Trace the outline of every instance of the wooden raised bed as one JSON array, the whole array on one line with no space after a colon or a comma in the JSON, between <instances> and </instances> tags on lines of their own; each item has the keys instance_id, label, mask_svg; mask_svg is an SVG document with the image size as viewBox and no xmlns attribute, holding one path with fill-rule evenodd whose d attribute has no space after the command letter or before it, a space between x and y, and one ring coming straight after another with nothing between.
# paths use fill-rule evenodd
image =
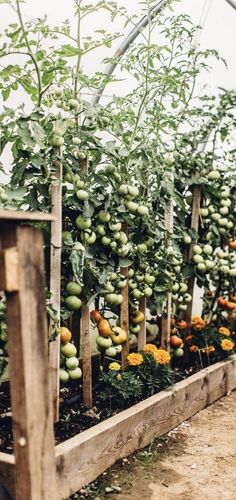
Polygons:
<instances>
[{"instance_id":1,"label":"wooden raised bed","mask_svg":"<svg viewBox=\"0 0 236 500\"><path fill-rule=\"evenodd\" d=\"M147 445L155 438L163 435L201 410L236 388L236 354L229 359L211 366L185 380L178 383L173 387L151 397L68 440L55 447L58 488L61 498L65 499L96 478L117 460L130 454L134 451ZM4 484L9 492L14 496L14 456L0 452L0 483Z\"/></svg>"}]
</instances>

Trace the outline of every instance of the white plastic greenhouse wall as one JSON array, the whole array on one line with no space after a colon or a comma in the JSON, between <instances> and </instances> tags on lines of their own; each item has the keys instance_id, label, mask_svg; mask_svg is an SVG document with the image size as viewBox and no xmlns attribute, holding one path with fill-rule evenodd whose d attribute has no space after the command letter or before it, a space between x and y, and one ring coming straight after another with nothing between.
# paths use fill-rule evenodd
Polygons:
<instances>
[{"instance_id":1,"label":"white plastic greenhouse wall","mask_svg":"<svg viewBox=\"0 0 236 500\"><path fill-rule=\"evenodd\" d=\"M217 86L231 89L236 87L235 54L236 11L224 0L177 0L173 5L174 14L188 14L196 24L200 24L203 28L196 41L203 49L211 48L218 50L223 58L227 61L228 67L224 66L222 62L213 62L213 67L211 73L203 73L197 91L202 89L210 94L216 92ZM56 25L68 18L68 13L73 12L73 0L66 0L54 1L43 0L39 2L35 0L28 0L26 5L22 7L25 21L35 17L40 18L47 14L50 25ZM130 27L126 28L126 33L124 32L121 19L117 18L116 22L111 25L108 14L99 12L90 19L89 24L84 25L84 35L92 34L97 29L102 28L124 33L124 36L130 31ZM112 54L122 41L122 36L113 45L113 50L108 52L103 48L92 53L93 55L87 57L85 72L90 73L100 69L100 62L107 56ZM128 92L133 84L117 73L124 80L107 86L103 99L112 94L119 95ZM142 16L141 6L138 0L115 0L120 6L124 5L131 13L137 15L138 21ZM6 5L1 5L0 31L2 31L9 23L13 22L11 9ZM8 104L17 105L22 102L22 93L18 91L12 96ZM199 314L201 310L198 290L196 290L194 314ZM6 151L3 156L2 161L5 167L11 164L10 153ZM0 173L0 180L3 180ZM13 57L12 62L16 62ZM93 0L88 3L93 3Z\"/></svg>"}]
</instances>

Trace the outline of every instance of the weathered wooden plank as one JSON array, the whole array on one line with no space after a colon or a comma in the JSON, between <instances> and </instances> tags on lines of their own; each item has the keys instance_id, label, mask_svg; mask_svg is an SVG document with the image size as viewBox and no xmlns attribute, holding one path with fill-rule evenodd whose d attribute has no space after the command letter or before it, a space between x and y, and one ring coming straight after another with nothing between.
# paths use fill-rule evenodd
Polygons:
<instances>
[{"instance_id":1,"label":"weathered wooden plank","mask_svg":"<svg viewBox=\"0 0 236 500\"><path fill-rule=\"evenodd\" d=\"M202 371L175 385L174 390L170 389L153 396L109 419L61 444L56 447L57 474L60 490L64 500L72 494L97 477L117 460L128 455L134 451L147 445L155 438L165 434L185 420L226 394L228 391L236 388L236 354L231 359L216 364Z\"/></svg>"},{"instance_id":2,"label":"weathered wooden plank","mask_svg":"<svg viewBox=\"0 0 236 500\"><path fill-rule=\"evenodd\" d=\"M138 334L138 349L139 351L142 350L142 349L146 343L146 298L144 297L143 296L140 300L139 305L139 309L144 315L144 320L141 322L140 327L140 331Z\"/></svg>"},{"instance_id":3,"label":"weathered wooden plank","mask_svg":"<svg viewBox=\"0 0 236 500\"><path fill-rule=\"evenodd\" d=\"M128 455L134 451L147 445L155 438L163 435L199 411L236 388L236 354L225 362L221 362L207 368L183 381L176 384L174 390L170 389L153 396L111 418L57 446L56 451L57 474L60 496L65 499L93 480L117 460ZM0 453L0 481L12 492L14 457Z\"/></svg>"},{"instance_id":4,"label":"weathered wooden plank","mask_svg":"<svg viewBox=\"0 0 236 500\"><path fill-rule=\"evenodd\" d=\"M120 308L120 326L127 332L128 332L129 326L129 295L128 282L127 284L121 291L121 293L123 297L123 301ZM121 363L123 368L127 368L127 357L129 353L129 339L127 339L127 340L123 345L121 356ZM128 268L121 268L120 271L123 276L127 278L128 276Z\"/></svg>"},{"instance_id":5,"label":"weathered wooden plank","mask_svg":"<svg viewBox=\"0 0 236 500\"><path fill-rule=\"evenodd\" d=\"M8 249L0 251L0 290L4 290L9 292L18 291L19 289L19 284L18 261L18 253L16 248L13 247Z\"/></svg>"},{"instance_id":6,"label":"weathered wooden plank","mask_svg":"<svg viewBox=\"0 0 236 500\"><path fill-rule=\"evenodd\" d=\"M57 220L55 215L51 213L37 212L32 212L9 210L2 210L1 208L0 213L0 220L8 220L15 221L13 220L24 221L40 221L45 222L49 221L53 221Z\"/></svg>"},{"instance_id":7,"label":"weathered wooden plank","mask_svg":"<svg viewBox=\"0 0 236 500\"><path fill-rule=\"evenodd\" d=\"M33 227L18 227L12 223L1 223L2 245L3 249L10 248L16 245L19 258L19 291L11 293L6 292L7 304L7 315L9 350L11 402L12 406L13 422L14 452L16 461L15 470L15 500L35 500L58 499L56 481L53 430L52 403L49 380L48 357L48 338L45 296L43 241L41 233Z\"/></svg>"},{"instance_id":8,"label":"weathered wooden plank","mask_svg":"<svg viewBox=\"0 0 236 500\"><path fill-rule=\"evenodd\" d=\"M165 349L170 350L170 344L171 322L172 300L172 294L168 293L167 297L166 310L166 315L162 318L161 331L161 344ZM173 232L173 221L174 217L173 210L173 200L170 196L165 203L165 228L171 235ZM173 183L173 174L170 173L170 179Z\"/></svg>"},{"instance_id":9,"label":"weathered wooden plank","mask_svg":"<svg viewBox=\"0 0 236 500\"><path fill-rule=\"evenodd\" d=\"M62 165L60 161L55 161L56 173L56 179L51 187L51 197L52 213L55 217L55 221L51 223L51 241L50 264L50 282L51 304L57 314L58 321L60 321L60 307L61 285L61 249L62 227L62 205L61 201L62 193ZM54 420L57 421L59 417L59 392L60 388L59 377L60 353L60 337L58 336L54 341L50 343L49 352L49 358L51 377L52 391L54 414Z\"/></svg>"}]
</instances>

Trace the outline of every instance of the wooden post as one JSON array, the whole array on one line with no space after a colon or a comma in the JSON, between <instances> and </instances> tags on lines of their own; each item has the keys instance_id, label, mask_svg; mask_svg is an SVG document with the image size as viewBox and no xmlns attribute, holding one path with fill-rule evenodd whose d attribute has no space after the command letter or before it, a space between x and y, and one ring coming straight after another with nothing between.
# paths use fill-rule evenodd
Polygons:
<instances>
[{"instance_id":1,"label":"wooden post","mask_svg":"<svg viewBox=\"0 0 236 500\"><path fill-rule=\"evenodd\" d=\"M169 351L170 347L170 343L171 321L172 299L172 293L170 291L167 296L167 300L166 309L167 309L166 316L162 319L161 336L161 345ZM173 231L173 198L168 198L165 203L165 228L171 235ZM172 181L174 175L170 174Z\"/></svg>"},{"instance_id":2,"label":"wooden post","mask_svg":"<svg viewBox=\"0 0 236 500\"><path fill-rule=\"evenodd\" d=\"M146 343L146 298L144 297L143 296L140 300L139 305L139 309L144 315L144 319L140 325L140 331L138 334L138 349L139 351L142 350L142 349Z\"/></svg>"},{"instance_id":3,"label":"wooden post","mask_svg":"<svg viewBox=\"0 0 236 500\"><path fill-rule=\"evenodd\" d=\"M129 323L129 296L128 281L126 285L121 292L123 297L123 301L120 308L120 325L127 333L128 335ZM123 369L127 367L127 357L129 353L129 341L128 337L125 343L124 341L123 348L121 354L121 361L122 367ZM126 278L128 277L128 268L126 267L120 269L121 274Z\"/></svg>"},{"instance_id":4,"label":"wooden post","mask_svg":"<svg viewBox=\"0 0 236 500\"><path fill-rule=\"evenodd\" d=\"M80 330L81 340L80 344L82 349L82 359L83 381L83 401L87 406L92 407L93 402L92 399L92 368L91 345L90 318L90 314L89 307L85 305L82 305L81 312L81 317ZM87 175L88 173L88 162L87 158L80 162L83 173Z\"/></svg>"},{"instance_id":5,"label":"wooden post","mask_svg":"<svg viewBox=\"0 0 236 500\"><path fill-rule=\"evenodd\" d=\"M60 323L60 307L61 285L61 249L62 227L62 203L61 199L62 195L62 164L59 160L55 161L56 171L56 179L51 187L51 195L52 213L57 220L51 223L51 240L50 263L50 282L51 304L57 314L58 320ZM59 377L60 355L60 338L58 335L55 340L50 343L49 353L51 376L54 417L55 422L59 419L59 392L60 388Z\"/></svg>"},{"instance_id":6,"label":"wooden post","mask_svg":"<svg viewBox=\"0 0 236 500\"><path fill-rule=\"evenodd\" d=\"M45 300L43 241L41 233L33 227L18 227L12 222L1 222L0 228L2 236L2 252L7 252L5 256L4 265L8 267L9 263L8 257L10 249L15 254L13 275L15 284L11 278L10 289L6 280L5 289L7 301L7 315L9 350L10 378L15 464L15 500L58 500L59 496L57 491L53 431L53 415L52 400L49 379L48 352L48 335ZM7 268L4 276L8 275Z\"/></svg>"},{"instance_id":7,"label":"wooden post","mask_svg":"<svg viewBox=\"0 0 236 500\"><path fill-rule=\"evenodd\" d=\"M199 224L199 217L201 201L201 188L198 184L194 188L193 198L192 211L191 224L191 228L198 232ZM188 307L187 309L185 318L189 326L191 323L193 303L193 297L195 281L195 276L191 276L188 281L188 291L192 296L192 300L188 303ZM193 246L195 245L196 241L192 241L190 245L189 252L187 260L190 262L193 256Z\"/></svg>"}]
</instances>

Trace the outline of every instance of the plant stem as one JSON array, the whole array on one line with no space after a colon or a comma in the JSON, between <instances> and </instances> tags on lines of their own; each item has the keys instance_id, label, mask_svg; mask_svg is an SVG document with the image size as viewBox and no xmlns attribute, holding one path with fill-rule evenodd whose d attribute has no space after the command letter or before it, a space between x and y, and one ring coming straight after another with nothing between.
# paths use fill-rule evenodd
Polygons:
<instances>
[{"instance_id":1,"label":"plant stem","mask_svg":"<svg viewBox=\"0 0 236 500\"><path fill-rule=\"evenodd\" d=\"M23 20L20 7L20 0L16 0L16 9L18 16L21 28L26 45L28 49L28 54L33 62L37 76L38 86L38 105L39 107L41 103L42 91L42 87L41 76L38 64L36 59L33 53L28 39L26 30L25 29Z\"/></svg>"}]
</instances>

